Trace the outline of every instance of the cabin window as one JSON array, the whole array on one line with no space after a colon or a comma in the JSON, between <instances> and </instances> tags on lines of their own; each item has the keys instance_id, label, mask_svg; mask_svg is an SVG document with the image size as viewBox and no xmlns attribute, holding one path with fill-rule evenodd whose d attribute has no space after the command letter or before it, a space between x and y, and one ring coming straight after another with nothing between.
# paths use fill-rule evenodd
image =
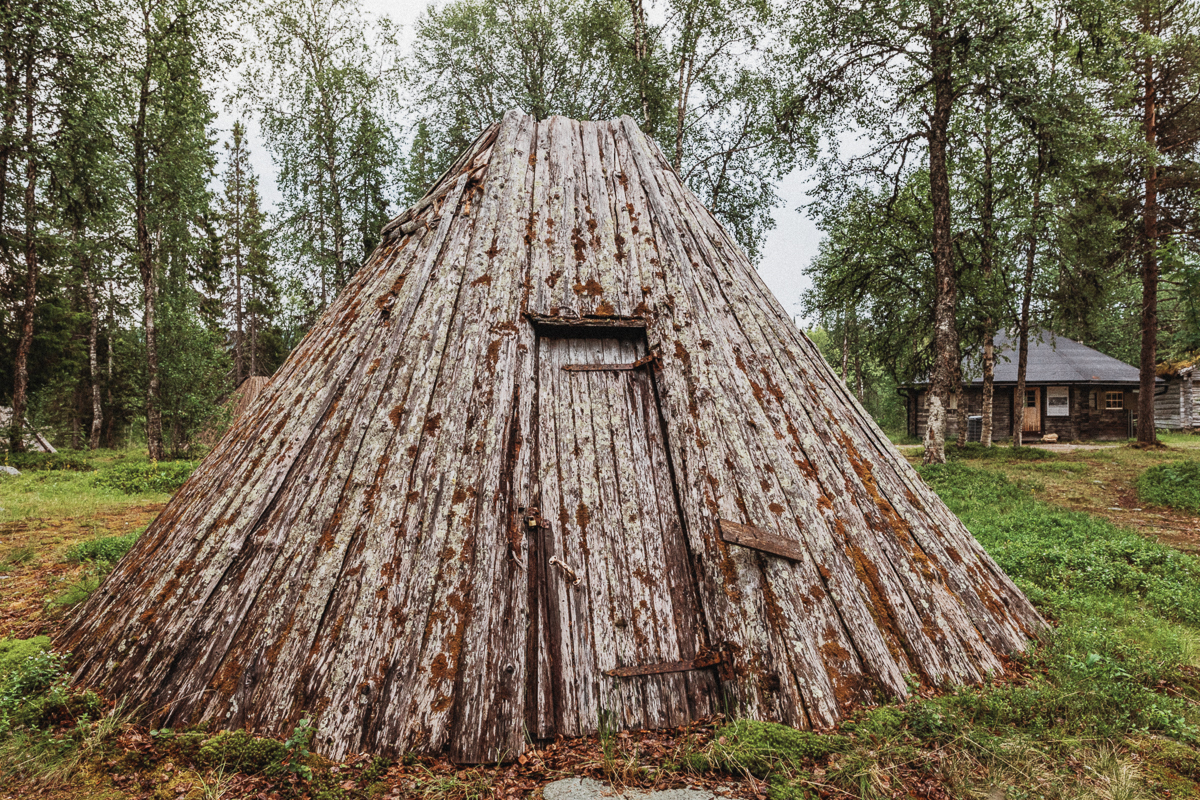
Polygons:
<instances>
[{"instance_id":1,"label":"cabin window","mask_svg":"<svg viewBox=\"0 0 1200 800\"><path fill-rule=\"evenodd\" d=\"M1098 401L1098 392L1092 391L1089 395L1089 407L1096 410Z\"/></svg>"},{"instance_id":2,"label":"cabin window","mask_svg":"<svg viewBox=\"0 0 1200 800\"><path fill-rule=\"evenodd\" d=\"M1124 393L1119 391L1110 391L1105 393L1105 410L1122 410L1124 407L1123 403Z\"/></svg>"},{"instance_id":3,"label":"cabin window","mask_svg":"<svg viewBox=\"0 0 1200 800\"><path fill-rule=\"evenodd\" d=\"M1066 417L1070 416L1069 405L1069 387L1047 387L1047 416Z\"/></svg>"},{"instance_id":4,"label":"cabin window","mask_svg":"<svg viewBox=\"0 0 1200 800\"><path fill-rule=\"evenodd\" d=\"M1026 395L1025 408L1037 408L1038 404L1038 395L1037 390L1027 390Z\"/></svg>"}]
</instances>

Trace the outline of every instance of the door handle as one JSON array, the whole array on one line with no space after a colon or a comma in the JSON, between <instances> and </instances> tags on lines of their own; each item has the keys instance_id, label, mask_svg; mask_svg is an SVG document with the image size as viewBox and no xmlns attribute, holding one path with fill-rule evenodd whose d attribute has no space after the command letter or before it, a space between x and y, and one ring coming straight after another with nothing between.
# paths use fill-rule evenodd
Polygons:
<instances>
[{"instance_id":1,"label":"door handle","mask_svg":"<svg viewBox=\"0 0 1200 800\"><path fill-rule=\"evenodd\" d=\"M572 568L555 556L551 556L548 563L553 566L557 567L566 573L570 580L572 585L578 585L581 581L581 579Z\"/></svg>"}]
</instances>

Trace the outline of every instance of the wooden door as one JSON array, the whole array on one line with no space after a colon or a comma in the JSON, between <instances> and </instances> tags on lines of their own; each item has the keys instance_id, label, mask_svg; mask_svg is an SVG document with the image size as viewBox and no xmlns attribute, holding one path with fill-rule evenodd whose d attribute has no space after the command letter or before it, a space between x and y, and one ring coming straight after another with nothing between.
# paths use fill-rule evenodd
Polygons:
<instances>
[{"instance_id":1,"label":"wooden door","mask_svg":"<svg viewBox=\"0 0 1200 800\"><path fill-rule=\"evenodd\" d=\"M674 726L713 712L716 678L708 651L689 553L681 522L650 367L640 361L647 353L644 341L592 338L540 338L538 345L537 425L538 539L530 554L539 652L530 694L537 707L527 722L536 737L584 735L604 726L639 728Z\"/></svg>"},{"instance_id":2,"label":"wooden door","mask_svg":"<svg viewBox=\"0 0 1200 800\"><path fill-rule=\"evenodd\" d=\"M1036 433L1041 431L1041 398L1040 387L1026 390L1023 419L1023 433Z\"/></svg>"}]
</instances>

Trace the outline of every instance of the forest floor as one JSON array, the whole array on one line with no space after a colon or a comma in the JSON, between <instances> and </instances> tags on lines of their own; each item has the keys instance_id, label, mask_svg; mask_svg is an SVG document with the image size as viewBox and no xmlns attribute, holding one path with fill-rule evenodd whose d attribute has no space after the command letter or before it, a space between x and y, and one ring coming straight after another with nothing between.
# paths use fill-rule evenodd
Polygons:
<instances>
[{"instance_id":1,"label":"forest floor","mask_svg":"<svg viewBox=\"0 0 1200 800\"><path fill-rule=\"evenodd\" d=\"M1144 504L1137 496L1137 476L1153 465L1200 460L1200 437L1173 436L1160 451L1127 446L1029 454L1002 447L951 452L952 463L921 472L1055 626L1053 633L986 686L944 692L922 689L907 702L861 710L835 732L818 736L718 717L678 730L623 733L546 744L511 763L460 769L439 759L409 758L394 762L363 756L332 764L309 753L302 732L286 742L214 737L211 731L149 731L109 702L98 704L51 685L62 669L52 658L24 679L45 678L40 694L17 688L4 649L36 651L64 625L71 609L109 569L110 545L146 527L170 497L134 483L135 495L101 486L100 475L148 468L138 453L73 454L97 467L94 472L28 471L18 477L0 476L0 798L215 800L219 798L412 798L427 800L540 797L542 785L569 775L590 776L619 787L666 788L698 787L751 800L802 800L806 798L1103 798L1200 797L1200 559L1200 514Z\"/></svg>"}]
</instances>

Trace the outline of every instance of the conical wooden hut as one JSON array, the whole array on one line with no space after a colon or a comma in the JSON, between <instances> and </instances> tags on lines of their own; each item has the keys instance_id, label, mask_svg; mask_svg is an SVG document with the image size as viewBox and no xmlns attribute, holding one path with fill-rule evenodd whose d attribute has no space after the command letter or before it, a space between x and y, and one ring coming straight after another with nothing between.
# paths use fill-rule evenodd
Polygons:
<instances>
[{"instance_id":1,"label":"conical wooden hut","mask_svg":"<svg viewBox=\"0 0 1200 800\"><path fill-rule=\"evenodd\" d=\"M979 681L1043 627L1038 613L879 431L764 285L743 253L630 119L583 123L511 112L476 141L425 198L386 227L379 247L272 380L59 638L81 682L123 694L171 725L199 721L285 734L307 710L317 716L316 746L334 758L350 752L442 751L465 763L512 757L532 739L593 733L602 716L625 728L671 726L718 710L817 730L832 725L850 706L905 695L907 673L936 685Z\"/></svg>"}]
</instances>

